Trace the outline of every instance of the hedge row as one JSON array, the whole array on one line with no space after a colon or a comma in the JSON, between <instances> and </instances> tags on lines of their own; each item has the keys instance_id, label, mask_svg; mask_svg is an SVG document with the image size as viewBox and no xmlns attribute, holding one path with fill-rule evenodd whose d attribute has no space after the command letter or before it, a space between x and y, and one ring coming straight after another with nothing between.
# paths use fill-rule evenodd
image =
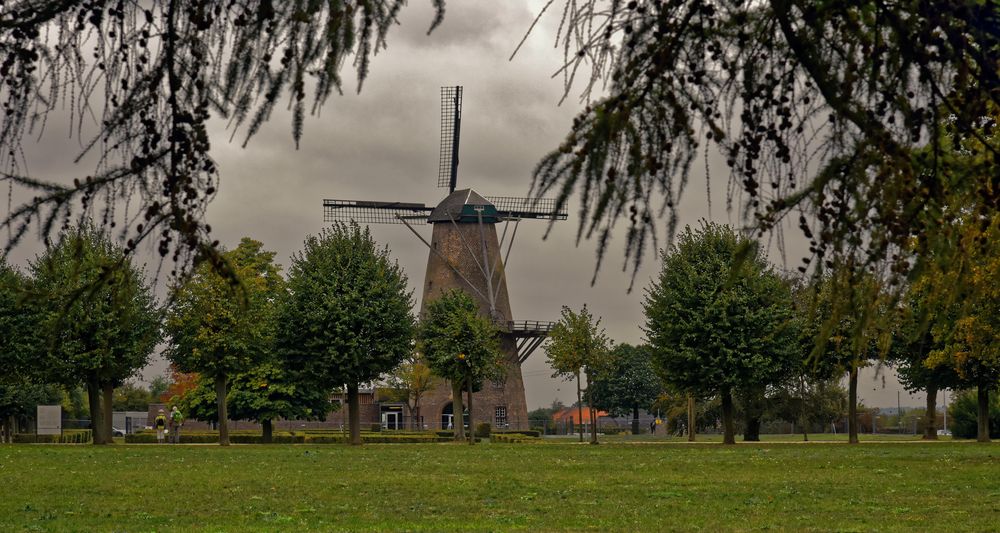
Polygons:
<instances>
[{"instance_id":1,"label":"hedge row","mask_svg":"<svg viewBox=\"0 0 1000 533\"><path fill-rule=\"evenodd\" d=\"M516 443L539 442L542 440L537 436L533 436L520 433L494 433L491 438L491 442Z\"/></svg>"},{"instance_id":2,"label":"hedge row","mask_svg":"<svg viewBox=\"0 0 1000 533\"><path fill-rule=\"evenodd\" d=\"M343 443L349 442L349 436L340 433L332 434L273 432L272 437L272 443L279 444L320 444ZM407 435L363 433L362 440L366 443L422 443L447 442L452 439L437 436L432 434L415 434ZM198 443L218 443L218 433L181 432L181 443L185 444ZM258 434L230 434L230 442L237 444L262 444L262 436ZM156 435L151 433L139 433L126 436L125 442L131 444L153 444L157 443Z\"/></svg>"},{"instance_id":3,"label":"hedge row","mask_svg":"<svg viewBox=\"0 0 1000 533\"><path fill-rule=\"evenodd\" d=\"M61 435L42 435L21 433L15 434L13 439L15 443L48 443L52 444L56 443L65 444L85 444L91 442L91 431L88 429L76 429L72 430L64 430Z\"/></svg>"}]
</instances>

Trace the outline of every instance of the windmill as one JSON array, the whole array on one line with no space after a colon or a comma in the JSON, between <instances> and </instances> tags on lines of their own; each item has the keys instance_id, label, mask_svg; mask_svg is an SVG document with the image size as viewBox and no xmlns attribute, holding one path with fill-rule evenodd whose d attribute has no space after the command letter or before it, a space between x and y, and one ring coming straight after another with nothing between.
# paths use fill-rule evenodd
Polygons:
<instances>
[{"instance_id":1,"label":"windmill","mask_svg":"<svg viewBox=\"0 0 1000 533\"><path fill-rule=\"evenodd\" d=\"M422 293L422 307L448 290L459 288L476 300L482 314L491 318L501 329L501 348L506 357L507 366L506 379L501 383L486 384L481 391L474 394L475 419L490 421L494 427L528 428L527 409L520 365L541 345L554 323L546 321L513 321L504 270L521 220L566 220L565 210L557 210L554 200L541 198L499 197L482 196L471 189L457 189L462 102L462 86L441 88L441 135L439 161L438 187L448 188L448 195L434 207L421 203L324 199L324 222L355 221L360 224L403 224L430 250ZM429 428L447 428L452 422L450 386L443 384L424 398L421 411L429 414L422 423ZM431 224L433 228L430 242L416 229L419 224ZM503 224L502 235L498 238L498 224Z\"/></svg>"}]
</instances>

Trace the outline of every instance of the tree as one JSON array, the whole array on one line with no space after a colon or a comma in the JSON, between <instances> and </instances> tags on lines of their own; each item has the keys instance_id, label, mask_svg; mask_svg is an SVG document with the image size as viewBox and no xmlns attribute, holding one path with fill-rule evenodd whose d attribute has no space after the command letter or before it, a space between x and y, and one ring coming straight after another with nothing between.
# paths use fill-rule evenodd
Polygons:
<instances>
[{"instance_id":1,"label":"tree","mask_svg":"<svg viewBox=\"0 0 1000 533\"><path fill-rule=\"evenodd\" d=\"M590 412L591 444L597 444L597 431L593 398L591 391L592 380L607 368L610 349L610 342L604 331L600 326L600 317L595 321L585 304L579 313L563 306L560 320L552 329L544 345L548 363L556 373L552 377L560 376L566 379L576 379L579 411L581 420L580 437L581 443L583 439L581 389L581 374L587 377L586 401Z\"/></svg>"},{"instance_id":2,"label":"tree","mask_svg":"<svg viewBox=\"0 0 1000 533\"><path fill-rule=\"evenodd\" d=\"M274 361L268 360L246 372L233 377L228 391L226 413L231 420L252 420L262 425L262 443L271 443L273 435L273 421L277 419L296 420L323 420L334 406L327 392L295 378L294 374ZM218 422L219 418L214 383L210 380L202 378L195 387L176 400L182 411L192 418L207 422Z\"/></svg>"},{"instance_id":3,"label":"tree","mask_svg":"<svg viewBox=\"0 0 1000 533\"><path fill-rule=\"evenodd\" d=\"M238 282L222 276L206 262L201 264L190 277L174 288L173 302L168 312L166 329L171 339L165 355L181 372L196 372L214 382L219 420L219 445L229 446L228 421L226 402L229 380L237 374L248 371L265 359L274 342L276 300L285 288L277 266L273 263L274 253L264 250L261 242L244 237L236 248L222 255Z\"/></svg>"},{"instance_id":4,"label":"tree","mask_svg":"<svg viewBox=\"0 0 1000 533\"><path fill-rule=\"evenodd\" d=\"M720 182L732 184L727 200L738 200L753 228L764 233L792 214L800 211L799 226L811 245L806 264L859 255L858 271L881 261L892 265L891 277L900 281L927 258L927 247L908 248L912 235L932 235L940 229L941 207L949 201L941 192L953 167L938 156L951 142L938 135L942 117L954 115L953 129L961 138L980 139L979 122L997 102L999 33L995 31L996 11L993 3L966 1L888 3L872 0L854 2L705 0L683 2L595 0L565 0L560 36L565 56L563 71L567 94L581 72L592 72L582 91L588 106L577 116L564 142L541 161L534 173L534 193L556 192L560 206L580 191L580 236L596 236L599 258L603 256L615 224L624 217L630 221L625 253L637 273L646 247L657 240L658 217L667 212L669 234L676 227L681 196L693 165L713 145L726 159L731 171ZM979 193L972 211L994 213L998 193L989 180L1000 173L997 147L981 143L973 148L981 157L966 190ZM928 138L935 164L928 169L914 163ZM817 160L827 167L825 172L814 172Z\"/></svg>"},{"instance_id":5,"label":"tree","mask_svg":"<svg viewBox=\"0 0 1000 533\"><path fill-rule=\"evenodd\" d=\"M500 350L499 331L496 325L487 317L480 315L477 304L470 296L458 289L453 289L425 304L425 311L419 326L419 341L424 358L433 373L452 382L453 413L456 418L455 427L455 441L462 441L465 437L464 433L462 391L468 392L469 444L475 443L472 393L478 390L488 381L497 381L504 378L504 359Z\"/></svg>"},{"instance_id":6,"label":"tree","mask_svg":"<svg viewBox=\"0 0 1000 533\"><path fill-rule=\"evenodd\" d=\"M187 392L197 387L201 376L197 373L187 372L181 372L175 364L171 363L169 368L170 374L166 390L159 395L158 401L162 403L169 403L173 402L175 398L183 397Z\"/></svg>"},{"instance_id":7,"label":"tree","mask_svg":"<svg viewBox=\"0 0 1000 533\"><path fill-rule=\"evenodd\" d=\"M45 380L71 387L83 383L87 388L92 423L94 444L111 443L111 414L114 388L122 384L144 366L160 338L161 314L140 270L133 265L123 250L111 243L106 235L93 228L84 227L67 230L57 244L31 263L32 306L42 335L40 367L44 368Z\"/></svg>"},{"instance_id":8,"label":"tree","mask_svg":"<svg viewBox=\"0 0 1000 533\"><path fill-rule=\"evenodd\" d=\"M167 392L171 384L170 380L165 375L158 375L151 380L150 382L148 391L152 401L160 401L161 396Z\"/></svg>"},{"instance_id":9,"label":"tree","mask_svg":"<svg viewBox=\"0 0 1000 533\"><path fill-rule=\"evenodd\" d=\"M26 281L22 274L7 264L4 258L0 255L0 330L3 334L0 338L0 366L3 370L0 374L0 441L10 441L11 434L15 432L15 417L24 415L24 408L33 396L34 388L29 379L32 373L31 363L35 344L32 315L23 311Z\"/></svg>"},{"instance_id":10,"label":"tree","mask_svg":"<svg viewBox=\"0 0 1000 533\"><path fill-rule=\"evenodd\" d=\"M926 421L923 438L927 440L937 440L936 414L937 410L937 394L940 390L952 388L960 384L960 379L953 367L946 365L928 366L928 361L932 352L943 347L940 343L935 342L931 322L938 319L947 319L947 313L939 317L930 306L934 302L927 300L929 287L926 281L918 278L911 286L905 301L908 305L900 310L900 318L890 354L901 384L910 392L922 390L926 392Z\"/></svg>"},{"instance_id":11,"label":"tree","mask_svg":"<svg viewBox=\"0 0 1000 533\"><path fill-rule=\"evenodd\" d=\"M686 227L673 247L664 254L661 273L648 290L644 302L646 321L645 331L651 347L653 360L664 382L681 391L698 395L719 395L722 400L724 443L735 444L733 420L733 394L738 390L777 383L790 373L796 354L796 332L789 288L772 270L755 242L738 235L728 226L705 223L697 230Z\"/></svg>"},{"instance_id":12,"label":"tree","mask_svg":"<svg viewBox=\"0 0 1000 533\"><path fill-rule=\"evenodd\" d=\"M589 381L588 388L595 407L607 411L614 417L632 415L632 434L639 434L639 408L648 409L657 398L662 391L662 386L653 366L648 346L633 346L629 344L618 344L611 350L609 360L606 367Z\"/></svg>"},{"instance_id":13,"label":"tree","mask_svg":"<svg viewBox=\"0 0 1000 533\"><path fill-rule=\"evenodd\" d=\"M0 59L4 81L0 164L6 172L2 177L36 192L33 200L8 212L0 226L13 229L11 245L19 240L32 222L39 221L44 236L73 214L73 207L82 202L110 227L116 227L117 203L124 197L143 218L134 227L128 219L122 237L130 251L147 239L159 239L158 250L162 257L208 259L220 270L224 264L202 216L218 185L220 172L211 156L207 123L220 118L242 135L244 147L287 93L292 111L292 135L297 143L302 134L306 111L316 114L332 92L342 92L341 69L346 63L356 66L359 90L370 68L372 55L386 46L386 38L405 0L378 0L354 3L252 1L211 5L193 0L154 0L149 2L85 3L48 0L13 4L0 13ZM79 138L83 147L77 161L91 154L98 165L94 173L83 172L70 184L50 183L22 174L22 138L41 135L50 113L70 110L71 134ZM435 10L431 30L443 20L444 0L431 0ZM81 127L85 117L95 116L93 129Z\"/></svg>"},{"instance_id":14,"label":"tree","mask_svg":"<svg viewBox=\"0 0 1000 533\"><path fill-rule=\"evenodd\" d=\"M969 390L959 392L952 397L952 401L948 408L950 428L954 437L959 438L979 438L979 396L977 391ZM991 421L989 425L990 438L1000 438L1000 397L993 395L989 400L988 415Z\"/></svg>"},{"instance_id":15,"label":"tree","mask_svg":"<svg viewBox=\"0 0 1000 533\"><path fill-rule=\"evenodd\" d=\"M767 413L769 417L789 422L801 431L804 441L808 441L810 427L821 424L827 425L843 417L847 410L847 392L839 385L840 377L821 379L810 369L810 365L804 364L801 370L794 375L778 388L775 394L769 398Z\"/></svg>"},{"instance_id":16,"label":"tree","mask_svg":"<svg viewBox=\"0 0 1000 533\"><path fill-rule=\"evenodd\" d=\"M412 294L407 288L407 278L398 264L391 260L388 248L378 249L368 229L353 223L349 225L338 224L306 239L303 250L293 255L288 282L289 291L284 298L280 310L278 341L279 356L286 364L327 393L346 384L349 408L351 444L361 445L359 389L360 384L373 381L394 368L411 353L414 327L412 313Z\"/></svg>"},{"instance_id":17,"label":"tree","mask_svg":"<svg viewBox=\"0 0 1000 533\"><path fill-rule=\"evenodd\" d=\"M7 442L13 442L13 436L16 432L21 419L35 418L37 405L50 405L60 403L62 394L58 387L54 385L39 384L26 380L19 383L11 381L0 381L0 443Z\"/></svg>"},{"instance_id":18,"label":"tree","mask_svg":"<svg viewBox=\"0 0 1000 533\"><path fill-rule=\"evenodd\" d=\"M133 383L127 383L114 389L113 394L113 409L117 411L130 411L147 410L149 405L153 400L149 390Z\"/></svg>"},{"instance_id":19,"label":"tree","mask_svg":"<svg viewBox=\"0 0 1000 533\"><path fill-rule=\"evenodd\" d=\"M437 385L431 370L421 358L411 356L394 369L387 381L387 394L392 400L406 403L411 414L411 429L417 430L423 429L421 424L422 418L420 410L421 401L424 395L434 389Z\"/></svg>"}]
</instances>

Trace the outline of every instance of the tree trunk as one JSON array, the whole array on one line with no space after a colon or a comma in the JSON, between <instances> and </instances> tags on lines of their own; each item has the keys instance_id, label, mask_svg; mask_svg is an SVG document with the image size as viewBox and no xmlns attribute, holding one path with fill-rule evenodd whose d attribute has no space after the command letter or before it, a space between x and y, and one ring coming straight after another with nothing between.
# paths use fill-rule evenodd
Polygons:
<instances>
[{"instance_id":1,"label":"tree trunk","mask_svg":"<svg viewBox=\"0 0 1000 533\"><path fill-rule=\"evenodd\" d=\"M102 388L103 392L103 425L102 429L106 443L113 444L113 389L114 389L113 385L109 383L105 383Z\"/></svg>"},{"instance_id":2,"label":"tree trunk","mask_svg":"<svg viewBox=\"0 0 1000 533\"><path fill-rule=\"evenodd\" d=\"M219 444L222 446L230 446L229 438L228 415L226 402L227 398L227 381L225 375L220 375L215 376L215 386L217 398L218 427L219 433Z\"/></svg>"},{"instance_id":3,"label":"tree trunk","mask_svg":"<svg viewBox=\"0 0 1000 533\"><path fill-rule=\"evenodd\" d=\"M748 416L745 422L746 426L744 430L744 441L751 442L759 442L760 438L761 416Z\"/></svg>"},{"instance_id":4,"label":"tree trunk","mask_svg":"<svg viewBox=\"0 0 1000 533\"><path fill-rule=\"evenodd\" d=\"M989 427L989 402L988 398L989 392L987 387L983 384L979 384L977 389L978 411L978 417L977 442L990 442Z\"/></svg>"},{"instance_id":5,"label":"tree trunk","mask_svg":"<svg viewBox=\"0 0 1000 533\"><path fill-rule=\"evenodd\" d=\"M421 422L419 400L414 406L414 408L411 412L412 419L411 424L412 428L418 431L422 431L423 429Z\"/></svg>"},{"instance_id":6,"label":"tree trunk","mask_svg":"<svg viewBox=\"0 0 1000 533\"><path fill-rule=\"evenodd\" d=\"M467 372L467 391L469 418L469 444L474 445L476 436L475 433L475 429L473 413L473 394L472 390L473 388L471 367Z\"/></svg>"},{"instance_id":7,"label":"tree trunk","mask_svg":"<svg viewBox=\"0 0 1000 533\"><path fill-rule=\"evenodd\" d=\"M689 394L687 398L688 402L687 412L688 428L688 441L693 443L696 439L696 407L695 398Z\"/></svg>"},{"instance_id":8,"label":"tree trunk","mask_svg":"<svg viewBox=\"0 0 1000 533\"><path fill-rule=\"evenodd\" d=\"M356 383L347 383L349 419L350 445L362 445L360 426L360 408L359 385Z\"/></svg>"},{"instance_id":9,"label":"tree trunk","mask_svg":"<svg viewBox=\"0 0 1000 533\"><path fill-rule=\"evenodd\" d=\"M856 363L852 363L849 372L848 426L849 430L849 444L856 444L859 442L858 435L857 398L858 369Z\"/></svg>"},{"instance_id":10,"label":"tree trunk","mask_svg":"<svg viewBox=\"0 0 1000 533\"><path fill-rule=\"evenodd\" d=\"M273 437L273 425L272 420L268 419L262 420L262 443L267 444L272 443Z\"/></svg>"},{"instance_id":11,"label":"tree trunk","mask_svg":"<svg viewBox=\"0 0 1000 533\"><path fill-rule=\"evenodd\" d=\"M88 401L91 419L92 443L95 445L101 445L106 443L103 436L103 413L100 399L101 391L96 379L88 380L87 389Z\"/></svg>"},{"instance_id":12,"label":"tree trunk","mask_svg":"<svg viewBox=\"0 0 1000 533\"><path fill-rule=\"evenodd\" d=\"M637 404L633 408L632 431L632 435L639 435L639 409Z\"/></svg>"},{"instance_id":13,"label":"tree trunk","mask_svg":"<svg viewBox=\"0 0 1000 533\"><path fill-rule=\"evenodd\" d=\"M589 417L591 428L591 437L590 444L594 445L598 444L597 431L597 417L596 412L592 404L591 395L589 390L590 384L590 380L588 376L587 404L589 412Z\"/></svg>"},{"instance_id":14,"label":"tree trunk","mask_svg":"<svg viewBox=\"0 0 1000 533\"><path fill-rule=\"evenodd\" d=\"M927 395L926 404L925 417L926 421L923 439L928 440L937 440L936 413L936 396L938 392L937 384L931 383L926 388Z\"/></svg>"},{"instance_id":15,"label":"tree trunk","mask_svg":"<svg viewBox=\"0 0 1000 533\"><path fill-rule=\"evenodd\" d=\"M761 419L763 415L764 407L764 399L765 391L764 387L753 387L745 393L744 415L745 413L744 441L749 441L760 442L760 435Z\"/></svg>"},{"instance_id":16,"label":"tree trunk","mask_svg":"<svg viewBox=\"0 0 1000 533\"><path fill-rule=\"evenodd\" d=\"M452 380L453 416L454 440L458 442L463 441L465 437L463 423L463 417L464 411L462 399L462 389L460 380Z\"/></svg>"},{"instance_id":17,"label":"tree trunk","mask_svg":"<svg viewBox=\"0 0 1000 533\"><path fill-rule=\"evenodd\" d=\"M733 403L731 391L727 389L722 391L722 412L724 436L723 444L735 444L735 435L733 417Z\"/></svg>"},{"instance_id":18,"label":"tree trunk","mask_svg":"<svg viewBox=\"0 0 1000 533\"><path fill-rule=\"evenodd\" d=\"M582 443L584 440L584 427L582 405L582 399L580 379L580 373L578 370L576 374L577 381L578 413L579 437L579 441Z\"/></svg>"}]
</instances>

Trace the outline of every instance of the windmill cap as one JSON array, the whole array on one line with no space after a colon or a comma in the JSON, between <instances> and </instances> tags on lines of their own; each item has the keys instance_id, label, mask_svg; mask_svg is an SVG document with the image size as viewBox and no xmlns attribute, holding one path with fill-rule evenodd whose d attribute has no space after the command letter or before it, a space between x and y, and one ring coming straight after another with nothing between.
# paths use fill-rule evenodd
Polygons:
<instances>
[{"instance_id":1,"label":"windmill cap","mask_svg":"<svg viewBox=\"0 0 1000 533\"><path fill-rule=\"evenodd\" d=\"M497 211L493 203L471 189L464 189L453 192L435 207L428 217L428 222L432 223L443 222L478 222L478 213L473 206L486 206L482 213L484 223L494 223L498 221Z\"/></svg>"}]
</instances>

